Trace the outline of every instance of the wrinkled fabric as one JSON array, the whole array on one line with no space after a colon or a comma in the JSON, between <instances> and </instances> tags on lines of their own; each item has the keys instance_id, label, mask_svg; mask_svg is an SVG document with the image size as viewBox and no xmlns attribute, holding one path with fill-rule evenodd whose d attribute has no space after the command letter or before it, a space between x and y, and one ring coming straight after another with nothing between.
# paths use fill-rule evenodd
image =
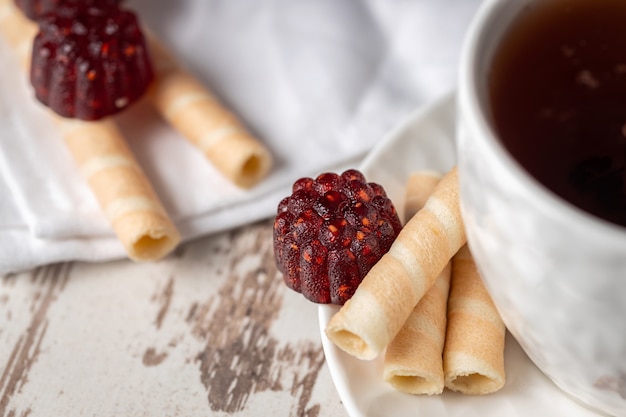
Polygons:
<instances>
[{"instance_id":1,"label":"wrinkled fabric","mask_svg":"<svg viewBox=\"0 0 626 417\"><path fill-rule=\"evenodd\" d=\"M233 186L188 142L159 118L147 102L137 103L118 117L120 128L185 241L270 217L297 178L356 166L368 151L412 110L454 89L462 39L479 0L160 0L130 0L125 4L136 11L142 22L168 46L172 53L229 107L271 151L276 162L268 178L249 191ZM34 101L32 89L4 40L0 38L0 56L4 64L0 85L0 246L0 273L17 271L47 263L71 260L102 261L126 256L43 107Z\"/></svg>"}]
</instances>

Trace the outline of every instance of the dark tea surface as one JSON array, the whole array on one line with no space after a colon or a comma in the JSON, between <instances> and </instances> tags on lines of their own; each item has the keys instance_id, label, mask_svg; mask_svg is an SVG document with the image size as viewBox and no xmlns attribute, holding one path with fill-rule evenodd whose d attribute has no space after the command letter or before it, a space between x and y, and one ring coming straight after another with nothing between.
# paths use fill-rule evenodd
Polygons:
<instances>
[{"instance_id":1,"label":"dark tea surface","mask_svg":"<svg viewBox=\"0 0 626 417\"><path fill-rule=\"evenodd\" d=\"M626 226L626 18L626 0L545 0L537 2L526 10L503 41L496 54L489 81L491 108L497 133L507 149L534 177L554 192L580 208L609 221Z\"/></svg>"}]
</instances>

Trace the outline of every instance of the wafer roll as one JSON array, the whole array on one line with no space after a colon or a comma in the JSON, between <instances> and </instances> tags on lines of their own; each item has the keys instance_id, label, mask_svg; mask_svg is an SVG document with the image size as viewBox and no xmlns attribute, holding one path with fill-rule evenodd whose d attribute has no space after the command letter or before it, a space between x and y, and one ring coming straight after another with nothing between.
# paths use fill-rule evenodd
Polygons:
<instances>
[{"instance_id":1,"label":"wafer roll","mask_svg":"<svg viewBox=\"0 0 626 417\"><path fill-rule=\"evenodd\" d=\"M66 145L100 204L128 255L131 259L142 261L159 259L171 251L180 242L180 236L154 192L150 183L112 120L108 119L102 121L88 122L77 120L56 118Z\"/></svg>"},{"instance_id":2,"label":"wafer roll","mask_svg":"<svg viewBox=\"0 0 626 417\"><path fill-rule=\"evenodd\" d=\"M166 120L203 153L222 174L238 186L246 188L252 187L266 176L272 166L272 157L264 145L251 135L238 118L230 111L198 80L194 76L177 64L165 47L157 41L154 35L150 35L151 54L156 70L156 81L151 97L156 109Z\"/></svg>"},{"instance_id":3,"label":"wafer roll","mask_svg":"<svg viewBox=\"0 0 626 417\"><path fill-rule=\"evenodd\" d=\"M444 365L445 385L448 389L474 395L491 393L501 389L505 382L504 356L505 326L484 286L467 244L453 257L451 285L448 303L448 319L446 339L443 357Z\"/></svg>"},{"instance_id":4,"label":"wafer roll","mask_svg":"<svg viewBox=\"0 0 626 417\"><path fill-rule=\"evenodd\" d=\"M155 260L169 253L180 241L179 234L154 192L150 183L132 154L113 120L109 118L98 121L84 121L59 117L50 111L51 115L59 127L68 150L81 170L129 257L135 260ZM36 25L27 19L11 0L0 0L0 30L16 52L25 68L29 67L33 40L37 30Z\"/></svg>"},{"instance_id":5,"label":"wafer roll","mask_svg":"<svg viewBox=\"0 0 626 417\"><path fill-rule=\"evenodd\" d=\"M444 376L442 356L446 331L446 312L451 268L448 262L438 277L433 287L428 291L414 308L399 332L386 349L383 367L383 379L395 388L400 391L412 394L426 394L430 395L442 393L444 388ZM405 216L408 220L421 209L439 181L440 175L433 172L419 172L413 174L409 177L405 199Z\"/></svg>"},{"instance_id":6,"label":"wafer roll","mask_svg":"<svg viewBox=\"0 0 626 417\"><path fill-rule=\"evenodd\" d=\"M378 356L398 333L413 309L435 282L438 276L452 257L467 242L459 205L457 169L453 168L442 179L424 206L403 228L389 250L374 266L366 276L353 295L331 319L325 330L329 339L344 351L360 359L372 359Z\"/></svg>"}]
</instances>

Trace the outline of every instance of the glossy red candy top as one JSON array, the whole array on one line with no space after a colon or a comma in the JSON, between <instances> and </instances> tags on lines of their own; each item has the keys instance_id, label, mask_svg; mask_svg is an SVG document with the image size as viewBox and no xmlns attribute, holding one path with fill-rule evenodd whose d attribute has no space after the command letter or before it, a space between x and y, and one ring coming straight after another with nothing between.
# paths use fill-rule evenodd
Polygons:
<instances>
[{"instance_id":1,"label":"glossy red candy top","mask_svg":"<svg viewBox=\"0 0 626 417\"><path fill-rule=\"evenodd\" d=\"M39 30L34 42L30 77L37 99L61 116L86 120L95 120L121 111L143 95L155 77L144 37L135 14L118 6L116 1L101 1L95 6L96 0L76 3L70 1L55 8L54 12L46 14L38 20Z\"/></svg>"},{"instance_id":2,"label":"glossy red candy top","mask_svg":"<svg viewBox=\"0 0 626 417\"><path fill-rule=\"evenodd\" d=\"M81 5L89 7L101 7L116 6L120 4L121 0L15 0L15 3L26 16L32 20L36 20L48 13L54 13L58 6L77 5Z\"/></svg>"}]
</instances>

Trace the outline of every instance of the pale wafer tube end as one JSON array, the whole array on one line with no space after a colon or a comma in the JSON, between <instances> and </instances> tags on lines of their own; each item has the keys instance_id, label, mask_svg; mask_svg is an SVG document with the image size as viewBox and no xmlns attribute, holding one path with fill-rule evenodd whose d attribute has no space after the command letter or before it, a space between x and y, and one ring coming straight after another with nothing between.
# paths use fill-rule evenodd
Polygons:
<instances>
[{"instance_id":1,"label":"pale wafer tube end","mask_svg":"<svg viewBox=\"0 0 626 417\"><path fill-rule=\"evenodd\" d=\"M375 294L366 288L356 294L342 306L343 313L334 315L329 322L325 330L326 335L334 344L347 353L359 359L366 360L375 359L387 346L386 340L392 338L386 333L390 326L387 320L388 315L385 310L389 308L384 301L382 303ZM396 296L400 297L402 291L401 286L396 286ZM399 298L399 303L406 303L405 299Z\"/></svg>"},{"instance_id":2,"label":"pale wafer tube end","mask_svg":"<svg viewBox=\"0 0 626 417\"><path fill-rule=\"evenodd\" d=\"M161 204L148 181L113 121L109 119L87 122L56 117L56 120L68 149L72 155L118 237L130 259L138 261L150 261L160 259L174 249L180 241L180 235Z\"/></svg>"},{"instance_id":3,"label":"pale wafer tube end","mask_svg":"<svg viewBox=\"0 0 626 417\"><path fill-rule=\"evenodd\" d=\"M493 393L501 389L505 385L505 380L503 372L497 371L490 363L481 361L474 357L458 352L447 354L447 361L455 363L456 371L449 371L445 373L445 387L453 391L456 391L468 395L484 395Z\"/></svg>"},{"instance_id":4,"label":"pale wafer tube end","mask_svg":"<svg viewBox=\"0 0 626 417\"><path fill-rule=\"evenodd\" d=\"M201 140L199 146L203 149L205 154L221 172L235 184L243 188L251 188L268 175L272 165L272 157L268 150L255 140L245 130L238 128L227 128L223 130L215 131Z\"/></svg>"},{"instance_id":5,"label":"pale wafer tube end","mask_svg":"<svg viewBox=\"0 0 626 417\"><path fill-rule=\"evenodd\" d=\"M446 329L446 308L451 270L449 262L437 279L436 283L424 296L417 305L394 340L387 346L383 368L383 379L399 391L411 394L432 395L443 393L444 387L444 375L442 358Z\"/></svg>"},{"instance_id":6,"label":"pale wafer tube end","mask_svg":"<svg viewBox=\"0 0 626 417\"><path fill-rule=\"evenodd\" d=\"M441 272L452 257L466 241L465 233L460 211L458 196L458 177L456 167L443 177L424 207L403 228L389 250L373 267L365 277L350 300L330 320L326 329L326 336L341 349L358 358L365 359L372 359L379 355L398 333L418 302L433 285Z\"/></svg>"},{"instance_id":7,"label":"pale wafer tube end","mask_svg":"<svg viewBox=\"0 0 626 417\"><path fill-rule=\"evenodd\" d=\"M504 350L506 329L481 279L467 244L453 258L452 280L448 305L448 321L445 347L443 356L445 385L449 389L470 395L481 395L496 392L505 385Z\"/></svg>"},{"instance_id":8,"label":"pale wafer tube end","mask_svg":"<svg viewBox=\"0 0 626 417\"><path fill-rule=\"evenodd\" d=\"M409 394L418 395L437 395L443 393L444 383L443 379L437 369L430 373L424 372L418 374L412 371L407 372L403 369L392 370L394 369L387 369L383 375L383 379L398 391Z\"/></svg>"},{"instance_id":9,"label":"pale wafer tube end","mask_svg":"<svg viewBox=\"0 0 626 417\"><path fill-rule=\"evenodd\" d=\"M170 253L180 242L180 236L177 230L169 220L161 215L157 214L153 211L134 210L132 213L129 213L113 221L113 228L124 246L129 258L136 261L151 261L160 259Z\"/></svg>"},{"instance_id":10,"label":"pale wafer tube end","mask_svg":"<svg viewBox=\"0 0 626 417\"><path fill-rule=\"evenodd\" d=\"M152 35L149 36L152 55L156 70L156 79L150 97L158 112L175 128L205 155L221 173L235 184L243 188L251 188L268 175L273 163L271 153L262 143L252 136L239 119L230 111L203 85L191 74L176 64L166 49Z\"/></svg>"}]
</instances>

